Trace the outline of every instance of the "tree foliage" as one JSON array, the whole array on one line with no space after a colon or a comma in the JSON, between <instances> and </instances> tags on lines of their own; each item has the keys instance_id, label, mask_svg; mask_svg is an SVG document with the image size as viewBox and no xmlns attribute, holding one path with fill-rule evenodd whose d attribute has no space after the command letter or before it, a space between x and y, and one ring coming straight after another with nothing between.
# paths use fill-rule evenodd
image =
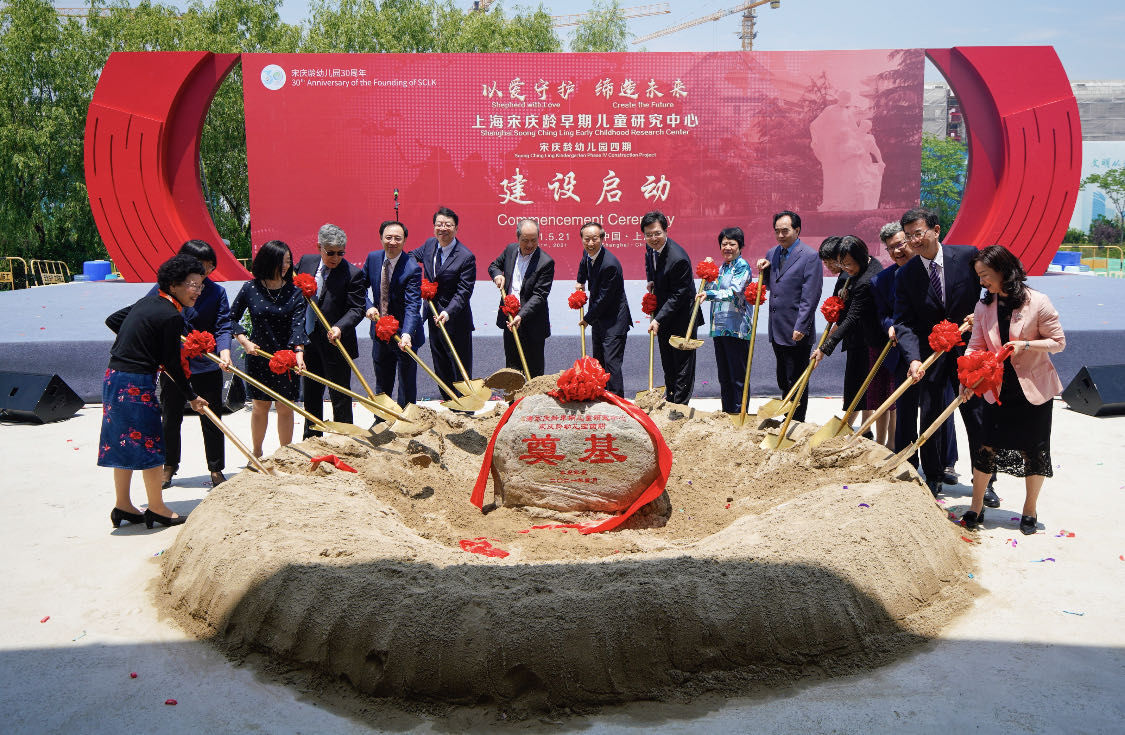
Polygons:
<instances>
[{"instance_id":1,"label":"tree foliage","mask_svg":"<svg viewBox=\"0 0 1125 735\"><path fill-rule=\"evenodd\" d=\"M628 34L627 23L618 0L595 0L586 17L579 24L572 34L570 49L575 52L623 52L628 50Z\"/></svg>"},{"instance_id":2,"label":"tree foliage","mask_svg":"<svg viewBox=\"0 0 1125 735\"><path fill-rule=\"evenodd\" d=\"M1096 245L1116 244L1123 242L1123 229L1118 223L1105 218L1104 216L1099 216L1092 221L1089 234L1089 241Z\"/></svg>"},{"instance_id":3,"label":"tree foliage","mask_svg":"<svg viewBox=\"0 0 1125 735\"><path fill-rule=\"evenodd\" d=\"M967 146L961 141L925 133L922 138L921 161L921 183L920 198L922 206L930 209L938 214L942 231L947 232L954 220L959 209L964 189L967 167Z\"/></svg>"},{"instance_id":4,"label":"tree foliage","mask_svg":"<svg viewBox=\"0 0 1125 735\"><path fill-rule=\"evenodd\" d=\"M1081 183L1082 188L1092 185L1097 187L1102 191L1113 206L1117 213L1117 228L1125 231L1125 168L1108 169L1104 173L1089 174ZM1093 227L1091 227L1091 237L1093 237Z\"/></svg>"}]
</instances>

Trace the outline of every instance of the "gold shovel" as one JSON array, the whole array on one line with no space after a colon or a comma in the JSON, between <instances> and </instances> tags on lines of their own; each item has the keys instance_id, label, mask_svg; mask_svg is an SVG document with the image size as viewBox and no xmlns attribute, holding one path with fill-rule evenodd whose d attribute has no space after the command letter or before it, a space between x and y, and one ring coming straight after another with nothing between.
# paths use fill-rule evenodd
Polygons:
<instances>
[{"instance_id":1,"label":"gold shovel","mask_svg":"<svg viewBox=\"0 0 1125 735\"><path fill-rule=\"evenodd\" d=\"M310 422L313 429L350 436L365 437L371 436L372 432L356 425L342 422L326 421L318 418L309 412L236 367L229 364L228 368L231 372L270 396L273 400L277 401L290 408ZM223 362L220 358L212 353L208 352L202 355L222 367ZM182 335L181 341L186 341Z\"/></svg>"},{"instance_id":2,"label":"gold shovel","mask_svg":"<svg viewBox=\"0 0 1125 735\"><path fill-rule=\"evenodd\" d=\"M453 383L453 388L466 399L474 403L479 401L481 408L491 399L492 392L490 388L486 387L484 379L471 379L458 354L444 325L435 321L441 332L460 372L464 380ZM439 316L438 311L432 300L427 300L435 317Z\"/></svg>"},{"instance_id":3,"label":"gold shovel","mask_svg":"<svg viewBox=\"0 0 1125 735\"><path fill-rule=\"evenodd\" d=\"M532 380L518 333L518 327L513 327L510 330L517 348L525 378L529 382ZM506 295L503 287L498 285L501 295L501 301L503 304L503 300ZM513 315L507 315L509 325L511 325L514 319Z\"/></svg>"},{"instance_id":4,"label":"gold shovel","mask_svg":"<svg viewBox=\"0 0 1125 735\"><path fill-rule=\"evenodd\" d=\"M342 344L342 335L340 339L335 340L335 344L348 364L350 368L361 384L372 401L380 402L379 399L369 385L359 370L351 356L347 353L347 348ZM314 299L307 299L309 305L313 310L326 332L330 332L331 328L326 318Z\"/></svg>"},{"instance_id":5,"label":"gold shovel","mask_svg":"<svg viewBox=\"0 0 1125 735\"><path fill-rule=\"evenodd\" d=\"M688 351L696 350L704 344L703 340L691 337L700 308L700 301L697 296L694 300L694 304L688 326L684 338L677 335L673 335L669 337L669 345L676 349ZM704 293L707 281L701 278L698 294Z\"/></svg>"},{"instance_id":6,"label":"gold shovel","mask_svg":"<svg viewBox=\"0 0 1125 735\"><path fill-rule=\"evenodd\" d=\"M796 391L793 398L792 405L787 414L778 436L767 433L760 444L760 448L773 450L780 449L787 449L796 443L787 437L788 429L800 404L800 399L817 364L815 360L810 359L810 363L799 379L795 387ZM825 333L829 332L826 328Z\"/></svg>"},{"instance_id":7,"label":"gold shovel","mask_svg":"<svg viewBox=\"0 0 1125 735\"><path fill-rule=\"evenodd\" d=\"M658 400L664 397L666 390L665 386L658 386L654 388L654 352L656 336L655 333L649 332L648 386L648 390L639 392L635 396L635 402L639 402L651 396L653 399ZM650 317L650 325L652 319L655 315L655 306L654 311L648 314ZM644 308L642 301L642 311Z\"/></svg>"},{"instance_id":8,"label":"gold shovel","mask_svg":"<svg viewBox=\"0 0 1125 735\"><path fill-rule=\"evenodd\" d=\"M732 415L731 420L736 427L743 427L748 420L747 409L750 381L750 374L755 345L757 323L761 298L755 300L753 312L749 348L744 377L744 386L741 401L740 413L736 416ZM758 294L762 293L762 287L764 272L760 270L757 282Z\"/></svg>"},{"instance_id":9,"label":"gold shovel","mask_svg":"<svg viewBox=\"0 0 1125 735\"><path fill-rule=\"evenodd\" d=\"M391 427L396 433L411 434L418 434L426 428L414 422L418 417L417 405L411 404L401 410L396 403L385 394L378 394L376 399L384 399L374 401L351 390L307 370L300 370L294 366L293 371L302 377L306 377L331 389L349 396L377 416L385 420L392 421ZM269 352L260 348L254 353L266 359L272 359L273 355Z\"/></svg>"},{"instance_id":10,"label":"gold shovel","mask_svg":"<svg viewBox=\"0 0 1125 735\"><path fill-rule=\"evenodd\" d=\"M756 414L757 418L763 422L789 410L792 402L794 406L800 401L797 392L801 382L800 378L792 387L783 399L771 399L758 408ZM823 332L817 346L818 351L822 346L830 333L835 329L836 323L827 326ZM811 368L815 365L814 361L810 357L810 364L806 372L811 374Z\"/></svg>"},{"instance_id":11,"label":"gold shovel","mask_svg":"<svg viewBox=\"0 0 1125 735\"><path fill-rule=\"evenodd\" d=\"M808 442L811 449L828 440L842 434L853 434L850 423L860 401L865 394L875 375L881 366L894 342L888 339L884 347L846 411L844 417L841 419L834 416L812 435Z\"/></svg>"},{"instance_id":12,"label":"gold shovel","mask_svg":"<svg viewBox=\"0 0 1125 735\"><path fill-rule=\"evenodd\" d=\"M401 349L413 358L418 364L450 399L441 403L443 407L450 409L471 412L475 412L483 407L488 399L481 399L477 394L465 397L459 395L435 374L430 367L421 360L411 348L403 345L400 335L395 334L394 339Z\"/></svg>"}]
</instances>

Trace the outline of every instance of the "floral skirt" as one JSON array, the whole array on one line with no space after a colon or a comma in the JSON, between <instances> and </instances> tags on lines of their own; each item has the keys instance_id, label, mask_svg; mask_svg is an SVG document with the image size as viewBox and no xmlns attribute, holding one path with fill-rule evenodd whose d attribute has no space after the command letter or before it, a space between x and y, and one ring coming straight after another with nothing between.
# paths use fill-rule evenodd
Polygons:
<instances>
[{"instance_id":1,"label":"floral skirt","mask_svg":"<svg viewBox=\"0 0 1125 735\"><path fill-rule=\"evenodd\" d=\"M134 470L143 470L164 464L165 454L160 405L156 395L154 375L130 373L107 369L102 390L103 418L101 426L97 466Z\"/></svg>"}]
</instances>

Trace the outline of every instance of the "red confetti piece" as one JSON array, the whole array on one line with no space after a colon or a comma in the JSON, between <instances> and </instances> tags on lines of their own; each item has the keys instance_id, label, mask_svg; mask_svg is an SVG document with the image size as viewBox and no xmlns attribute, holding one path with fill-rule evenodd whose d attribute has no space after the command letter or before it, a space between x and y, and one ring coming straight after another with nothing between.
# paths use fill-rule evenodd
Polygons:
<instances>
[{"instance_id":1,"label":"red confetti piece","mask_svg":"<svg viewBox=\"0 0 1125 735\"><path fill-rule=\"evenodd\" d=\"M136 679L138 676L139 675L135 672L131 672L129 676L130 676L131 679Z\"/></svg>"},{"instance_id":2,"label":"red confetti piece","mask_svg":"<svg viewBox=\"0 0 1125 735\"><path fill-rule=\"evenodd\" d=\"M174 706L178 704L177 700L175 699L170 698L165 700L164 704L167 705Z\"/></svg>"},{"instance_id":3,"label":"red confetti piece","mask_svg":"<svg viewBox=\"0 0 1125 735\"><path fill-rule=\"evenodd\" d=\"M731 505L730 503L727 503L725 506L726 509L730 509Z\"/></svg>"},{"instance_id":4,"label":"red confetti piece","mask_svg":"<svg viewBox=\"0 0 1125 735\"><path fill-rule=\"evenodd\" d=\"M356 470L334 455L325 455L323 456L311 458L312 468L314 471L318 466L320 462L327 462L341 470L356 473Z\"/></svg>"},{"instance_id":5,"label":"red confetti piece","mask_svg":"<svg viewBox=\"0 0 1125 735\"><path fill-rule=\"evenodd\" d=\"M460 546L464 551L489 557L502 558L509 556L510 552L492 546L490 542L484 541L464 539L460 541Z\"/></svg>"},{"instance_id":6,"label":"red confetti piece","mask_svg":"<svg viewBox=\"0 0 1125 735\"><path fill-rule=\"evenodd\" d=\"M40 620L40 623L46 623L50 618L49 614Z\"/></svg>"},{"instance_id":7,"label":"red confetti piece","mask_svg":"<svg viewBox=\"0 0 1125 735\"><path fill-rule=\"evenodd\" d=\"M973 543L975 542L971 539L962 535L960 539L968 543Z\"/></svg>"}]
</instances>

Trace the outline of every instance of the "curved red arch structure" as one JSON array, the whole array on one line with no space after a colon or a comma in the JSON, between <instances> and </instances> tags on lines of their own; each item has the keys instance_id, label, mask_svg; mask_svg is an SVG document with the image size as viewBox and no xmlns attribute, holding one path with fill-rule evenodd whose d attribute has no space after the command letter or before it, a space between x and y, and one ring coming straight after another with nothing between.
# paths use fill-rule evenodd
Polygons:
<instances>
[{"instance_id":1,"label":"curved red arch structure","mask_svg":"<svg viewBox=\"0 0 1125 735\"><path fill-rule=\"evenodd\" d=\"M111 54L100 77L87 114L84 157L88 196L99 233L125 280L149 282L156 281L156 268L190 238L202 239L214 247L218 260L215 277L219 280L242 280L250 275L225 246L208 211L203 195L198 160L203 123L218 86L238 61L240 55L203 52L120 52Z\"/></svg>"},{"instance_id":2,"label":"curved red arch structure","mask_svg":"<svg viewBox=\"0 0 1125 735\"><path fill-rule=\"evenodd\" d=\"M155 281L157 265L175 253L185 240L199 237L213 245L218 257L217 280L243 280L250 276L223 243L203 199L198 162L201 130L207 111L220 83L239 60L239 55L204 52L116 52L106 62L89 108L85 139L85 163L88 194L98 231L122 274L129 281ZM943 73L959 99L970 131L968 175L959 215L944 239L949 243L980 245L1003 244L1019 256L1031 276L1043 273L1061 241L1073 210L1081 176L1081 132L1077 104L1058 56L1052 47L960 47L925 51Z\"/></svg>"},{"instance_id":3,"label":"curved red arch structure","mask_svg":"<svg viewBox=\"0 0 1125 735\"><path fill-rule=\"evenodd\" d=\"M960 211L943 241L980 247L1001 243L1019 257L1030 276L1044 273L1063 238L1073 212L1081 178L1081 128L1076 100L1059 58L1052 47L956 47L952 49L927 49L927 56L942 71L960 102L969 133L969 169Z\"/></svg>"}]
</instances>

